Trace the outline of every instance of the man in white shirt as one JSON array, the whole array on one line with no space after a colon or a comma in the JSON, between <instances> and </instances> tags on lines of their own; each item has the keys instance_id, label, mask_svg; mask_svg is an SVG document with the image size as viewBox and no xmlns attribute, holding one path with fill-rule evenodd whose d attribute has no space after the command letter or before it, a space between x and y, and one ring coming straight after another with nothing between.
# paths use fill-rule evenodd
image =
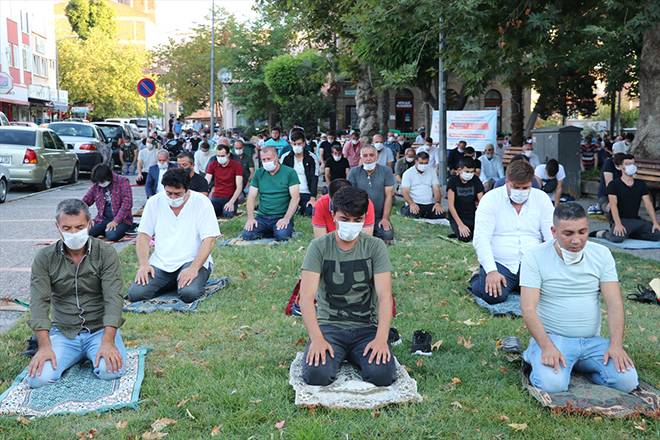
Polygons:
<instances>
[{"instance_id":1,"label":"man in white shirt","mask_svg":"<svg viewBox=\"0 0 660 440\"><path fill-rule=\"evenodd\" d=\"M429 164L429 154L423 151L416 154L416 165L403 173L401 188L405 203L400 212L402 216L407 216L416 218L435 219L444 218L443 209L441 205L442 196L439 181L435 169L431 168Z\"/></svg>"},{"instance_id":2,"label":"man in white shirt","mask_svg":"<svg viewBox=\"0 0 660 440\"><path fill-rule=\"evenodd\" d=\"M528 138L524 143L522 147L522 151L524 155L529 159L529 163L534 170L541 162L538 156L533 152L534 148L532 140Z\"/></svg>"},{"instance_id":3,"label":"man in white shirt","mask_svg":"<svg viewBox=\"0 0 660 440\"><path fill-rule=\"evenodd\" d=\"M435 147L433 144L433 138L427 137L422 145L418 146L415 151L417 153L424 152L428 153L429 157L429 168L433 169L437 174L437 165L439 161L437 157L439 152L439 148Z\"/></svg>"},{"instance_id":4,"label":"man in white shirt","mask_svg":"<svg viewBox=\"0 0 660 440\"><path fill-rule=\"evenodd\" d=\"M199 148L194 154L194 172L201 175L205 175L207 168L209 160L214 157L215 152L210 151L210 146L208 142L204 141L200 143Z\"/></svg>"},{"instance_id":5,"label":"man in white shirt","mask_svg":"<svg viewBox=\"0 0 660 440\"><path fill-rule=\"evenodd\" d=\"M481 171L479 177L484 187L484 191L488 191L493 188L495 181L504 177L504 173L503 164L500 158L495 155L495 150L493 144L486 144L483 155L479 157Z\"/></svg>"},{"instance_id":6,"label":"man in white shirt","mask_svg":"<svg viewBox=\"0 0 660 440\"><path fill-rule=\"evenodd\" d=\"M147 201L139 227L136 248L139 266L134 282L128 290L129 301L147 300L164 293L176 292L181 300L187 303L193 302L203 295L206 283L212 271L213 260L211 254L220 233L213 206L208 198L199 193L189 190L190 178L184 169L171 169L166 172L162 179L164 191L155 195ZM155 248L153 254L149 256L151 238L155 238Z\"/></svg>"},{"instance_id":7,"label":"man in white shirt","mask_svg":"<svg viewBox=\"0 0 660 440\"><path fill-rule=\"evenodd\" d=\"M146 183L149 168L152 166L157 164L157 157L158 151L155 147L155 145L152 140L148 139L146 141L146 148L141 149L139 152L137 162L137 170L136 183L141 184Z\"/></svg>"},{"instance_id":8,"label":"man in white shirt","mask_svg":"<svg viewBox=\"0 0 660 440\"><path fill-rule=\"evenodd\" d=\"M613 143L612 150L613 154L619 153L623 153L627 154L630 150L634 136L632 133L627 133L624 137L620 137L622 136L617 137L617 142Z\"/></svg>"},{"instance_id":9,"label":"man in white shirt","mask_svg":"<svg viewBox=\"0 0 660 440\"><path fill-rule=\"evenodd\" d=\"M372 139L373 145L376 149L378 154L377 164L393 169L394 159L394 155L391 149L385 146L383 136L380 134L375 134Z\"/></svg>"},{"instance_id":10,"label":"man in white shirt","mask_svg":"<svg viewBox=\"0 0 660 440\"><path fill-rule=\"evenodd\" d=\"M523 357L532 367L530 381L536 387L551 393L562 392L568 390L572 369L585 374L595 383L629 393L638 386L638 377L632 361L623 347L624 321L624 311L615 263L610 251L604 246L588 241L589 226L586 212L582 206L574 202L559 204L555 209L552 230L554 239L529 250L523 257L520 271L521 307L525 323L532 337ZM600 337L601 318L600 306L600 295L605 299L610 339Z\"/></svg>"},{"instance_id":11,"label":"man in white shirt","mask_svg":"<svg viewBox=\"0 0 660 440\"><path fill-rule=\"evenodd\" d=\"M532 187L532 181L534 177L534 169L523 159L511 163L507 168L505 185L490 191L482 197L476 212L473 244L480 264L480 271L472 277L470 283L472 293L490 304L504 302L513 291L519 290L519 269L522 256L528 249L552 238L551 232L553 209L552 204L546 194Z\"/></svg>"},{"instance_id":12,"label":"man in white shirt","mask_svg":"<svg viewBox=\"0 0 660 440\"><path fill-rule=\"evenodd\" d=\"M535 169L535 176L542 181L541 189L549 195L555 206L559 205L563 187L563 181L566 177L564 167L555 159L551 159L545 164L538 165Z\"/></svg>"}]
</instances>

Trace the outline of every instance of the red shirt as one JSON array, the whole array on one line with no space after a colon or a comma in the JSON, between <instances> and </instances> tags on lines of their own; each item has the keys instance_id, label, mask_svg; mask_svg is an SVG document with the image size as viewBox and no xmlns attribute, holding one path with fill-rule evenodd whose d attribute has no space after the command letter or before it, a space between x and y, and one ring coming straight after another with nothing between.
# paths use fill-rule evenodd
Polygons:
<instances>
[{"instance_id":1,"label":"red shirt","mask_svg":"<svg viewBox=\"0 0 660 440\"><path fill-rule=\"evenodd\" d=\"M225 166L220 165L217 160L210 160L207 166L207 174L212 174L214 179L214 185L212 194L212 198L231 198L236 190L236 176L243 176L243 171L240 162L233 160L229 160L228 164Z\"/></svg>"},{"instance_id":2,"label":"red shirt","mask_svg":"<svg viewBox=\"0 0 660 440\"><path fill-rule=\"evenodd\" d=\"M314 209L314 213L312 219L312 225L315 227L325 227L328 233L335 231L336 228L330 208L330 198L329 193L318 198L317 202ZM365 217L364 226L367 227L373 226L375 222L375 215L373 203L370 199Z\"/></svg>"}]
</instances>

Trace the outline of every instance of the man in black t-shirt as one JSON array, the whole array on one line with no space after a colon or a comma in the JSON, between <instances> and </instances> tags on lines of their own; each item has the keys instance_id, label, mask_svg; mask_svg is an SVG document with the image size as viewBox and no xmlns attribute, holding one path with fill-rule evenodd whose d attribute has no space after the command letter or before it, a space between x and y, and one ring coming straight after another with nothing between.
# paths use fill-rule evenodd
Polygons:
<instances>
[{"instance_id":1,"label":"man in black t-shirt","mask_svg":"<svg viewBox=\"0 0 660 440\"><path fill-rule=\"evenodd\" d=\"M329 162L333 160L332 155L333 155L332 148L334 146L342 146L336 139L336 133L333 131L329 131L325 140L319 144L319 153L318 155L321 161L321 168L325 169Z\"/></svg>"},{"instance_id":2,"label":"man in black t-shirt","mask_svg":"<svg viewBox=\"0 0 660 440\"><path fill-rule=\"evenodd\" d=\"M450 214L449 218L452 229L457 238L461 241L467 242L472 240L474 229L476 207L484 192L483 184L475 174L475 160L466 156L459 162L457 170L457 175L451 176L448 182L447 189L448 206Z\"/></svg>"},{"instance_id":3,"label":"man in black t-shirt","mask_svg":"<svg viewBox=\"0 0 660 440\"><path fill-rule=\"evenodd\" d=\"M607 191L612 218L609 231L605 231L604 237L610 241L618 243L622 242L627 238L652 241L660 241L660 226L657 221L655 212L646 183L641 180L633 179L637 171L633 155L626 154L621 165L623 172L620 178L611 181L607 187ZM639 209L642 201L652 222L645 221L638 216Z\"/></svg>"},{"instance_id":4,"label":"man in black t-shirt","mask_svg":"<svg viewBox=\"0 0 660 440\"><path fill-rule=\"evenodd\" d=\"M337 144L332 146L330 159L325 162L325 166L324 173L326 181L328 184L336 179L346 179L350 168L349 162L342 154L342 149L341 145Z\"/></svg>"},{"instance_id":5,"label":"man in black t-shirt","mask_svg":"<svg viewBox=\"0 0 660 440\"><path fill-rule=\"evenodd\" d=\"M451 174L454 175L458 174L459 161L462 159L465 154L465 150L467 145L466 141L461 140L457 143L457 147L453 150L449 150L447 154L447 162L448 168Z\"/></svg>"},{"instance_id":6,"label":"man in black t-shirt","mask_svg":"<svg viewBox=\"0 0 660 440\"><path fill-rule=\"evenodd\" d=\"M607 188L610 182L621 177L622 172L620 168L622 165L623 160L626 155L623 153L617 153L611 158L605 160L600 176L598 196L598 208L609 217L610 215L609 201L608 199Z\"/></svg>"},{"instance_id":7,"label":"man in black t-shirt","mask_svg":"<svg viewBox=\"0 0 660 440\"><path fill-rule=\"evenodd\" d=\"M200 193L208 197L209 185L206 179L202 176L194 172L194 155L190 152L186 151L181 153L177 157L177 161L178 167L188 171L190 178L190 184L189 189Z\"/></svg>"}]
</instances>

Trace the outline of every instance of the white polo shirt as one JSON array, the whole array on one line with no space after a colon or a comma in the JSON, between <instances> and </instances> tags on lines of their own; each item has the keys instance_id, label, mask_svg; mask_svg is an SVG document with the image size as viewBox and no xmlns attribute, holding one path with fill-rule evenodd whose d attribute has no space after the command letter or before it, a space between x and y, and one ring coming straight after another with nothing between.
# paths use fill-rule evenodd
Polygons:
<instances>
[{"instance_id":1,"label":"white polo shirt","mask_svg":"<svg viewBox=\"0 0 660 440\"><path fill-rule=\"evenodd\" d=\"M551 229L554 209L549 197L541 190L532 188L527 202L523 204L519 214L514 208L509 198L506 185L487 192L481 199L476 212L473 244L479 261L486 273L497 270L495 262L505 266L512 274L517 274L523 254L531 248L543 242L553 239Z\"/></svg>"},{"instance_id":2,"label":"white polo shirt","mask_svg":"<svg viewBox=\"0 0 660 440\"><path fill-rule=\"evenodd\" d=\"M177 216L173 212L168 203L166 192L161 192L148 199L137 232L146 234L155 239L155 249L149 260L150 265L167 272L173 272L177 270L184 264L192 261L196 258L202 241L209 237L218 237L220 233L218 224L213 207L208 197L194 191L189 191L189 198ZM213 261L210 255L202 266L210 270Z\"/></svg>"},{"instance_id":3,"label":"white polo shirt","mask_svg":"<svg viewBox=\"0 0 660 440\"><path fill-rule=\"evenodd\" d=\"M410 198L417 204L427 205L436 203L433 196L433 185L439 185L439 181L435 169L429 166L424 173L420 173L415 165L404 172L402 176L401 188L410 188Z\"/></svg>"}]
</instances>

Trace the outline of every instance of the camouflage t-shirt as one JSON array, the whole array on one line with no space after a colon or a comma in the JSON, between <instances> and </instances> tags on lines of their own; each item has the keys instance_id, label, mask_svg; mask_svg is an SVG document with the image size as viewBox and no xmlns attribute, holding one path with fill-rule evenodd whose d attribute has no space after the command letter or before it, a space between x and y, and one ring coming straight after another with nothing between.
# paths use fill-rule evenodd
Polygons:
<instances>
[{"instance_id":1,"label":"camouflage t-shirt","mask_svg":"<svg viewBox=\"0 0 660 440\"><path fill-rule=\"evenodd\" d=\"M321 274L317 297L317 316L319 324L328 324L343 328L355 328L376 326L378 315L377 307L378 301L374 286L374 274L391 272L392 268L386 246L382 240L362 233L352 250L346 251L339 250L335 240L335 232L313 240L309 245L302 269Z\"/></svg>"}]
</instances>

